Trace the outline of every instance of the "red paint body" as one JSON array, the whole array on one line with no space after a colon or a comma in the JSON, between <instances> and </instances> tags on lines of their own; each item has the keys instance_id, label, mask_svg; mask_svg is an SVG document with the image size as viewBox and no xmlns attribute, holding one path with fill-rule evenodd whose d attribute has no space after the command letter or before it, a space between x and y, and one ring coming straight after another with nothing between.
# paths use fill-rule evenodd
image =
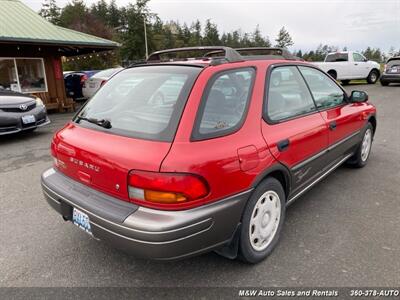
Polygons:
<instances>
[{"instance_id":1,"label":"red paint body","mask_svg":"<svg viewBox=\"0 0 400 300\"><path fill-rule=\"evenodd\" d=\"M153 203L141 203L141 205L163 209L185 209L216 201L249 189L264 172L276 164L282 164L289 168L301 162L363 127L366 123L365 115L375 114L375 107L367 103L349 103L342 106L315 113L278 124L269 125L262 117L262 111L265 89L267 69L272 64L287 63L287 61L271 60L255 60L204 67L193 87L184 110L173 143L144 140L110 134L84 128L72 122L56 133L54 138L55 150L59 163L58 167L64 174L96 189L126 201L130 201L128 193L128 175L131 170L138 170L158 172L166 172L189 173L201 176L209 185L209 193L203 198L182 204L162 207ZM252 94L245 121L239 130L229 135L194 142L190 140L196 116L207 82L218 71L250 66L256 68L256 75ZM277 148L277 143L286 138L290 140L290 148L286 151L280 152ZM334 120L337 124L337 130L329 131L328 123ZM77 159L72 162L71 157ZM116 189L117 184L120 188Z\"/></svg>"}]
</instances>

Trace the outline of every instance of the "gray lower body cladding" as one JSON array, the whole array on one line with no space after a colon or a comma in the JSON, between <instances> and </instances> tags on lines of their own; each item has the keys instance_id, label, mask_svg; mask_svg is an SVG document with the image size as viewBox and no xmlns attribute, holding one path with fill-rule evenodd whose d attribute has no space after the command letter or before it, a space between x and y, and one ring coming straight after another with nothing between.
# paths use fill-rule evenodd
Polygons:
<instances>
[{"instance_id":1,"label":"gray lower body cladding","mask_svg":"<svg viewBox=\"0 0 400 300\"><path fill-rule=\"evenodd\" d=\"M384 82L391 83L400 83L400 74L384 74L380 77L380 81L386 83Z\"/></svg>"},{"instance_id":2,"label":"gray lower body cladding","mask_svg":"<svg viewBox=\"0 0 400 300\"><path fill-rule=\"evenodd\" d=\"M10 134L32 129L49 124L50 120L48 119L46 110L44 106L38 106L31 110L23 112L5 112L0 109L0 135ZM22 121L22 116L34 115L35 122L24 124Z\"/></svg>"},{"instance_id":3,"label":"gray lower body cladding","mask_svg":"<svg viewBox=\"0 0 400 300\"><path fill-rule=\"evenodd\" d=\"M92 189L70 178L51 168L42 174L42 184L44 195L50 206L66 219L71 219L73 206L89 216L91 228L94 237L106 242L115 247L139 257L164 260L178 259L210 251L229 243L238 225L251 190L246 191L219 201L193 209L178 211L163 211L143 207L117 199Z\"/></svg>"}]
</instances>

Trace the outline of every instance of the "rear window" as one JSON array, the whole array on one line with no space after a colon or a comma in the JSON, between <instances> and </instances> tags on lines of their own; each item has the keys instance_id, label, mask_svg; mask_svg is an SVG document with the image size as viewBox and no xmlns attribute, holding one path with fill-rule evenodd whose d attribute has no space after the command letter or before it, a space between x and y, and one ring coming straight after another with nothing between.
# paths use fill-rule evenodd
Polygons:
<instances>
[{"instance_id":1,"label":"rear window","mask_svg":"<svg viewBox=\"0 0 400 300\"><path fill-rule=\"evenodd\" d=\"M111 129L106 129L86 121L75 118L75 121L83 126L115 134L138 138L162 141L172 141L176 131L179 120L191 89L197 76L202 69L198 67L186 66L146 66L136 67L124 70L117 74L105 85L99 90L82 110L79 116L87 118L94 118L100 120L108 120L111 124Z\"/></svg>"},{"instance_id":2,"label":"rear window","mask_svg":"<svg viewBox=\"0 0 400 300\"><path fill-rule=\"evenodd\" d=\"M335 53L333 54L328 54L326 57L325 62L339 62L348 61L348 53Z\"/></svg>"},{"instance_id":3,"label":"rear window","mask_svg":"<svg viewBox=\"0 0 400 300\"><path fill-rule=\"evenodd\" d=\"M115 73L123 69L121 68L111 68L113 69L109 69L98 72L93 75L94 78L104 77L106 78L110 77Z\"/></svg>"},{"instance_id":4,"label":"rear window","mask_svg":"<svg viewBox=\"0 0 400 300\"><path fill-rule=\"evenodd\" d=\"M387 65L390 66L396 65L400 65L400 58L392 58L388 60Z\"/></svg>"}]
</instances>

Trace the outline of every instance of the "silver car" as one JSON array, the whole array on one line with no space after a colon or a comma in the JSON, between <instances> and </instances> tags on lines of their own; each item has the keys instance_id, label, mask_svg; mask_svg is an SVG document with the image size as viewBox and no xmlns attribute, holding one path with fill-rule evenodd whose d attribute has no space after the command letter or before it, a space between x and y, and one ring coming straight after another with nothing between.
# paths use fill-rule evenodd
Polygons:
<instances>
[{"instance_id":1,"label":"silver car","mask_svg":"<svg viewBox=\"0 0 400 300\"><path fill-rule=\"evenodd\" d=\"M50 123L46 109L41 99L36 97L12 91L6 90L0 88L0 135L10 134L25 131L32 131L39 127L46 125Z\"/></svg>"}]
</instances>

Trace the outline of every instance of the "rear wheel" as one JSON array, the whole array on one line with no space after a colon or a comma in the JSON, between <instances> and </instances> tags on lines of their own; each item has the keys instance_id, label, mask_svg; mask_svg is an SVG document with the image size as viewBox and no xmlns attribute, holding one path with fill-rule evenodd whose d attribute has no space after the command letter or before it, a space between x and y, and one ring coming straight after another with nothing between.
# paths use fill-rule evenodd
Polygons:
<instances>
[{"instance_id":1,"label":"rear wheel","mask_svg":"<svg viewBox=\"0 0 400 300\"><path fill-rule=\"evenodd\" d=\"M285 194L282 186L280 182L274 178L268 178L260 184L253 193L248 202L242 219L242 224L239 243L239 255L240 259L248 263L255 263L259 262L267 257L277 245L284 220L285 210Z\"/></svg>"},{"instance_id":2,"label":"rear wheel","mask_svg":"<svg viewBox=\"0 0 400 300\"><path fill-rule=\"evenodd\" d=\"M375 84L377 81L379 77L379 75L378 71L374 70L372 70L369 74L367 78L367 82L370 84Z\"/></svg>"},{"instance_id":3,"label":"rear wheel","mask_svg":"<svg viewBox=\"0 0 400 300\"><path fill-rule=\"evenodd\" d=\"M336 80L337 79L337 75L336 71L332 70L331 70L327 72L332 78Z\"/></svg>"},{"instance_id":4,"label":"rear wheel","mask_svg":"<svg viewBox=\"0 0 400 300\"><path fill-rule=\"evenodd\" d=\"M364 131L363 138L357 149L357 150L354 156L350 159L348 163L353 166L359 168L360 168L364 167L367 163L370 153L372 147L373 133L373 126L369 122Z\"/></svg>"}]
</instances>

